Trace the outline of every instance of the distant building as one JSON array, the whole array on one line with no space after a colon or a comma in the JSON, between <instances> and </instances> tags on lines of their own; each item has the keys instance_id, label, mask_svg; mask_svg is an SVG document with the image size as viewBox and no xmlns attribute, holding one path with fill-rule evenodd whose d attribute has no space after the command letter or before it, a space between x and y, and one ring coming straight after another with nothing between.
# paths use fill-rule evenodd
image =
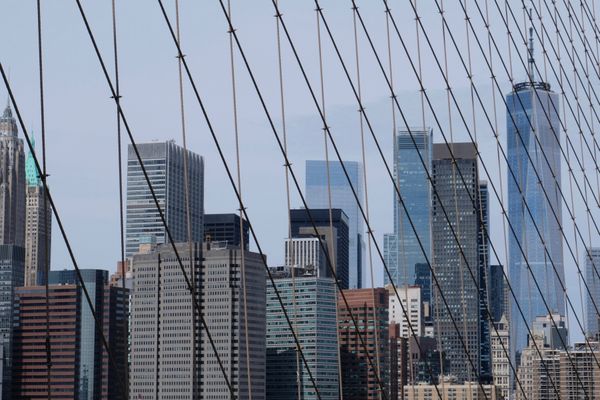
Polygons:
<instances>
[{"instance_id":1,"label":"distant building","mask_svg":"<svg viewBox=\"0 0 600 400\"><path fill-rule=\"evenodd\" d=\"M585 277L589 291L584 291L585 299L585 333L588 338L595 338L600 332L600 317L597 312L600 311L600 248L591 248L586 250L585 265Z\"/></svg>"},{"instance_id":2,"label":"distant building","mask_svg":"<svg viewBox=\"0 0 600 400\"><path fill-rule=\"evenodd\" d=\"M202 157L188 150L187 152L173 141L137 144L137 148L161 208L174 242L203 241L203 192L204 166ZM151 237L155 238L157 243L168 243L166 231L137 157L133 145L128 146L126 233L126 256L130 256L137 252L142 238ZM186 205L184 160L187 156L189 191L189 200L190 220L192 237L188 238Z\"/></svg>"},{"instance_id":3,"label":"distant building","mask_svg":"<svg viewBox=\"0 0 600 400\"><path fill-rule=\"evenodd\" d=\"M95 320L75 271L51 271L49 278L49 296L46 297L45 286L33 286L18 288L15 295L15 350L13 399L75 398L84 400L101 399L127 399L127 303L128 289L108 286L108 271L93 270L80 270L93 306L93 310L102 329L102 334L98 332ZM51 373L48 377L45 348L46 338L45 329L39 334L40 327L46 327L45 307L47 302L49 309L48 320L50 348ZM109 366L109 356L104 346L102 335L107 341L111 354L111 361Z\"/></svg>"},{"instance_id":4,"label":"distant building","mask_svg":"<svg viewBox=\"0 0 600 400\"><path fill-rule=\"evenodd\" d=\"M339 342L341 359L342 379L342 387L344 399L353 400L378 399L388 392L388 354L389 350L388 293L383 287L374 289L354 289L342 291L351 309L347 308L340 294L338 300L338 310ZM353 322L351 315L353 316L358 325L358 330L367 348L363 346ZM374 365L369 364L368 357L372 360Z\"/></svg>"},{"instance_id":5,"label":"distant building","mask_svg":"<svg viewBox=\"0 0 600 400\"><path fill-rule=\"evenodd\" d=\"M275 280L277 289L298 338L311 373L318 387L319 397L314 388L308 372L297 350L293 337L274 289L270 283L267 284L267 349L266 398L270 400L286 400L294 398L309 400L324 399L337 400L339 396L339 382L336 309L336 284L331 278L301 275L292 278L291 269L285 274L280 269L273 272L278 276Z\"/></svg>"},{"instance_id":6,"label":"distant building","mask_svg":"<svg viewBox=\"0 0 600 400\"><path fill-rule=\"evenodd\" d=\"M24 275L24 270L25 252L23 247L12 245L0 244L0 354L2 358L0 361L2 373L2 392L0 392L0 398L5 399L10 399L13 362L16 357L13 356L13 306L14 296L16 288L23 285Z\"/></svg>"},{"instance_id":7,"label":"distant building","mask_svg":"<svg viewBox=\"0 0 600 400\"><path fill-rule=\"evenodd\" d=\"M521 385L517 385L516 392L516 400L541 399L562 399L560 396L560 350L544 345L544 339L543 334L534 333L533 337L528 336L528 346L521 353L521 359L517 374L517 378Z\"/></svg>"},{"instance_id":8,"label":"distant building","mask_svg":"<svg viewBox=\"0 0 600 400\"><path fill-rule=\"evenodd\" d=\"M335 208L331 210L331 215L329 209L298 209L290 210L290 223L292 238L319 237L325 241L326 247L337 276L341 289L348 289L349 285L348 268L349 270L349 220L343 210ZM326 264L327 276L332 276ZM313 223L317 226L317 233L313 227Z\"/></svg>"},{"instance_id":9,"label":"distant building","mask_svg":"<svg viewBox=\"0 0 600 400\"><path fill-rule=\"evenodd\" d=\"M294 238L285 240L285 265L297 268L303 268L308 270L318 277L331 277L330 271L327 265L327 258L322 245L318 238L310 237L304 238Z\"/></svg>"},{"instance_id":10,"label":"distant building","mask_svg":"<svg viewBox=\"0 0 600 400\"><path fill-rule=\"evenodd\" d=\"M417 263L415 266L415 285L421 287L421 293L423 304L424 335L427 336L433 337L434 333L433 313L432 288L432 278L429 264L423 263Z\"/></svg>"},{"instance_id":11,"label":"distant building","mask_svg":"<svg viewBox=\"0 0 600 400\"><path fill-rule=\"evenodd\" d=\"M25 178L25 162L23 142L18 136L17 124L8 103L0 120L0 245L5 244L25 247L25 215L26 211Z\"/></svg>"},{"instance_id":12,"label":"distant building","mask_svg":"<svg viewBox=\"0 0 600 400\"><path fill-rule=\"evenodd\" d=\"M585 398L600 399L600 367L597 360L600 359L600 344L596 341L587 342L574 344L568 355L565 351L560 351L560 400L575 400Z\"/></svg>"},{"instance_id":13,"label":"distant building","mask_svg":"<svg viewBox=\"0 0 600 400\"><path fill-rule=\"evenodd\" d=\"M244 219L242 228L239 214L230 213L228 214L204 214L204 241L211 242L224 242L232 246L241 246L242 240L243 240L245 249L249 251L249 225Z\"/></svg>"},{"instance_id":14,"label":"distant building","mask_svg":"<svg viewBox=\"0 0 600 400\"><path fill-rule=\"evenodd\" d=\"M494 384L482 384L473 381L461 383L456 383L451 380L437 386L430 384L407 385L404 389L405 400L429 400L433 399L438 400L502 400L499 390ZM438 391L441 393L442 397L438 396Z\"/></svg>"},{"instance_id":15,"label":"distant building","mask_svg":"<svg viewBox=\"0 0 600 400\"><path fill-rule=\"evenodd\" d=\"M510 320L509 315L510 309L509 292L510 294L508 283L504 271L504 267L501 265L490 265L488 278L489 284L489 310L492 316L494 322L499 322L504 314Z\"/></svg>"},{"instance_id":16,"label":"distant building","mask_svg":"<svg viewBox=\"0 0 600 400\"><path fill-rule=\"evenodd\" d=\"M402 286L397 288L397 292L400 298L398 302L398 297L393 287L390 283L386 288L389 294L389 304L388 309L390 325L398 324L399 332L399 336L406 338L413 336L424 336L423 317L423 305L421 288L417 286ZM408 312L408 319L404 311Z\"/></svg>"},{"instance_id":17,"label":"distant building","mask_svg":"<svg viewBox=\"0 0 600 400\"><path fill-rule=\"evenodd\" d=\"M329 196L331 192L331 208L337 208L342 209L348 218L349 236L349 266L348 279L350 288L362 288L364 283L363 269L364 263L364 221L358 205L341 164L337 161L310 160L306 162L306 200L310 209L330 209ZM364 180L362 163L351 161L344 161L343 165L346 169L355 192L362 205Z\"/></svg>"},{"instance_id":18,"label":"distant building","mask_svg":"<svg viewBox=\"0 0 600 400\"><path fill-rule=\"evenodd\" d=\"M499 388L504 399L508 400L511 392L513 372L510 366L511 361L510 356L510 332L508 319L503 315L498 322L493 322L495 329L491 328L491 353L492 367L493 383Z\"/></svg>"},{"instance_id":19,"label":"distant building","mask_svg":"<svg viewBox=\"0 0 600 400\"><path fill-rule=\"evenodd\" d=\"M430 128L409 128L398 131L394 137L394 181L402 197L404 208L402 205L395 188L393 189L394 199L394 233L384 234L384 250L385 262L393 278L393 283L398 286L415 284L415 264L426 263L430 257L431 229L431 187L428 176L431 172L432 148L432 142L433 134ZM390 283L389 277L384 273L384 284Z\"/></svg>"},{"instance_id":20,"label":"distant building","mask_svg":"<svg viewBox=\"0 0 600 400\"><path fill-rule=\"evenodd\" d=\"M533 335L542 336L544 346L554 349L566 349L569 345L569 340L568 329L565 317L557 314L542 316L537 317L532 323L530 329Z\"/></svg>"},{"instance_id":21,"label":"distant building","mask_svg":"<svg viewBox=\"0 0 600 400\"><path fill-rule=\"evenodd\" d=\"M26 258L25 261L25 286L44 285L47 279L45 275L50 265L52 211L49 201L44 201L45 191L41 181L40 174L36 166L32 153L29 153L26 162L26 179L27 183L26 192L26 212L25 245ZM34 142L32 138L32 146Z\"/></svg>"}]
</instances>

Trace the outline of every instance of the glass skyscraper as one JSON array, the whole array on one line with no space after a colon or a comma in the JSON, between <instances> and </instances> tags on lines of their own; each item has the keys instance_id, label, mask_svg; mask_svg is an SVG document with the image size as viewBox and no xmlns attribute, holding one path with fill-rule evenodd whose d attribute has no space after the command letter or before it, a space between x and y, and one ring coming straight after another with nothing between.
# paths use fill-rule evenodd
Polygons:
<instances>
[{"instance_id":1,"label":"glass skyscraper","mask_svg":"<svg viewBox=\"0 0 600 400\"><path fill-rule=\"evenodd\" d=\"M348 276L350 288L359 288L363 286L364 232L364 221L340 162L336 161L329 161L329 174L331 190L331 208L341 208L348 217L349 239L349 271ZM329 208L328 185L328 166L326 161L320 160L307 160L306 165L306 187L305 193L308 207L312 209ZM344 165L359 199L363 202L363 168L361 163L353 161L344 161Z\"/></svg>"},{"instance_id":2,"label":"glass skyscraper","mask_svg":"<svg viewBox=\"0 0 600 400\"><path fill-rule=\"evenodd\" d=\"M398 187L407 210L407 214L401 204L397 193L394 188L394 233L384 234L384 254L385 262L396 286L415 284L415 264L426 263L430 256L430 245L431 191L428 179L427 169L431 170L431 155L432 129L422 129L399 130L395 137L394 150L394 172L395 182ZM388 275L384 274L385 285L391 283ZM421 248L418 238L425 249L425 255ZM414 223L414 230L408 218Z\"/></svg>"},{"instance_id":3,"label":"glass skyscraper","mask_svg":"<svg viewBox=\"0 0 600 400\"><path fill-rule=\"evenodd\" d=\"M600 248L596 247L588 248L585 259L585 277L589 291L585 290L585 333L587 337L593 338L600 333L600 317L596 309L600 310Z\"/></svg>"},{"instance_id":4,"label":"glass skyscraper","mask_svg":"<svg viewBox=\"0 0 600 400\"><path fill-rule=\"evenodd\" d=\"M175 242L188 242L187 229L184 164L185 150L173 141L137 144L138 149L173 238ZM168 243L168 238L165 229L136 155L133 147L129 144L128 153L127 185L126 238L126 256L130 256L139 250L140 239L155 238L157 244ZM203 186L204 166L202 157L188 150L189 201L191 225L192 241L202 242L203 220Z\"/></svg>"},{"instance_id":5,"label":"glass skyscraper","mask_svg":"<svg viewBox=\"0 0 600 400\"><path fill-rule=\"evenodd\" d=\"M558 109L559 111L559 95L551 91L549 83L533 81L533 75L530 81L516 84L506 98L507 106L508 200L508 217L512 226L509 236L509 280L529 325L539 316L545 316L549 312L544 303L544 298L552 313L565 314L565 307L561 284L564 278L563 254L561 233L562 205L559 194L561 178L560 144L558 140L560 132ZM527 328L512 299L511 327L515 345L514 351L519 352L527 345ZM541 289L542 296L536 287L534 277ZM557 278L554 268L559 272Z\"/></svg>"}]
</instances>

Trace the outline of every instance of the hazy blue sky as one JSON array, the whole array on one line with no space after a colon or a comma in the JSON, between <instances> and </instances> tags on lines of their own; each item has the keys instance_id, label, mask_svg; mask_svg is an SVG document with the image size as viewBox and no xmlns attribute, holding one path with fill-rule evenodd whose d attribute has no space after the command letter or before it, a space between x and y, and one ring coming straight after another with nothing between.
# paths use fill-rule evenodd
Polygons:
<instances>
[{"instance_id":1,"label":"hazy blue sky","mask_svg":"<svg viewBox=\"0 0 600 400\"><path fill-rule=\"evenodd\" d=\"M116 138L114 104L74 1L43 2L45 88L49 181L80 266L113 269L119 255ZM172 139L181 144L176 51L156 1L144 0L117 1L122 103L137 142ZM243 176L243 194L260 242L273 265L283 262L283 241L287 227L283 161L247 74L236 52L236 69ZM232 168L235 162L227 24L217 1L181 1L182 46ZM10 70L12 84L25 120L39 141L39 101L35 1L3 0L0 30L0 61ZM233 0L232 8L235 27L272 113L280 129L274 8L270 0L248 1ZM297 175L303 180L305 159L324 158L321 123L286 41L282 38L290 157ZM323 31L325 94L329 124L345 159L360 160L360 141L357 106L328 38ZM238 206L187 81L185 85L189 148L205 157L205 212L233 212ZM392 119L389 92L359 25L359 47L363 100L389 163L392 155ZM481 178L506 186L506 170L498 169L494 133L476 102L474 129L470 93L466 73L447 35L449 76L469 128L475 132L486 163L493 174L490 180L482 171ZM315 91L319 88L316 18L313 2L284 0L279 4ZM379 244L383 247L383 234L392 230L392 187L371 139L367 138L367 167L371 222ZM444 83L421 31L420 38L424 82L445 134L457 141L468 140L467 130L454 106L450 125ZM410 125L420 125L422 118L417 82L399 42L392 31L393 72L399 99ZM354 78L355 68L351 1L321 1L335 38ZM102 52L112 72L111 1L83 1ZM387 60L384 2L364 0L357 2L380 55ZM470 35L473 74L490 117L494 114L490 73L476 43ZM403 37L415 61L417 52L414 14L407 0L388 1ZM419 4L422 21L437 53L443 63L442 21L433 1ZM456 2L445 12L451 29L466 58L467 41L464 14ZM500 206L491 192L492 240L504 264L504 244ZM53 230L52 269L72 268L57 228ZM494 5L490 1L490 20L495 39L503 54L508 54L506 30ZM580 308L575 264L565 246L565 269L573 300ZM515 26L511 25L520 54L511 47L513 76L520 81L526 73L518 57L526 55ZM473 0L467 0L469 13L487 53L487 34ZM501 144L505 146L505 112L500 93L496 92L496 110ZM493 54L494 69L504 94L510 91L510 82L497 56ZM435 141L442 141L440 130L426 105L425 121L434 128ZM579 146L577 126L568 112L566 121L572 140ZM587 236L587 226L581 200L575 199L581 229ZM510 1L523 30L522 1ZM382 283L382 263L374 256L376 283ZM575 245L566 209L563 214L568 239ZM557 89L559 83L548 66L548 81ZM562 187L570 187L565 162ZM555 30L546 13L544 22L549 33ZM292 205L300 206L299 196L292 190ZM175 1L164 0L173 17ZM591 170L592 157L584 153L586 165ZM538 66L543 70L543 56L538 49ZM594 230L591 243L598 246L598 235ZM583 244L578 244L579 259L583 259ZM397 127L404 125L397 112ZM572 78L572 66L564 65ZM588 173L593 185L597 176ZM550 47L547 54L554 60Z\"/></svg>"}]
</instances>

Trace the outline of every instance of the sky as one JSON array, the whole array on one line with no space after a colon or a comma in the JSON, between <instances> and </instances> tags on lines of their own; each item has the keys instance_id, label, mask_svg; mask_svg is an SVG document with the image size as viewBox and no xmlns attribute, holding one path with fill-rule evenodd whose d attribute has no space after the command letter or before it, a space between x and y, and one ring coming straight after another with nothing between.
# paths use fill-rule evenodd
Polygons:
<instances>
[{"instance_id":1,"label":"sky","mask_svg":"<svg viewBox=\"0 0 600 400\"><path fill-rule=\"evenodd\" d=\"M74 1L42 2L48 181L80 267L114 270L120 255L119 244L116 118L114 103ZM492 46L492 65L500 90L496 86L475 37L468 31L463 10L456 2L444 12L449 28L442 30L442 20L434 2L419 2L419 13L428 38L415 25L414 13L408 1L390 0L390 8L409 53L417 66L420 53L423 83L434 111L421 105L418 82L396 33L390 28L393 78L398 100L409 125L420 126L423 119L434 129L434 141L441 142L443 132L448 140L469 141L469 131L476 138L490 177L480 170L480 178L491 182L505 198L506 168L497 160L496 127L501 145L505 148L506 114L502 97L512 89L503 62L517 82L527 77L523 62L527 54L519 32L528 25L523 13L523 1L509 0L519 25L509 21L516 45L510 44L503 21L493 2L489 3L490 30L504 59L500 59ZM122 106L137 143L173 139L181 145L181 133L176 50L156 0L116 0ZM283 262L283 241L287 231L285 182L283 160L240 55L234 48L234 56L242 174L242 192L248 213L271 265ZM203 1L180 0L181 42L191 71L231 168L236 167L228 25L217 0ZM0 30L0 61L10 73L11 84L26 124L40 146L39 90L35 1L3 0ZM277 129L281 133L276 27L272 2L267 0L245 1L231 0L233 24ZM305 159L324 159L322 124L286 39L281 37L289 159L303 187ZM358 106L326 32L321 24L325 106L329 126L344 159L362 161ZM190 148L205 158L205 213L235 212L238 205L188 81L184 83L187 138ZM387 160L391 164L393 131L390 92L359 23L357 27L362 101ZM313 1L280 0L280 9L312 86L320 98L317 20ZM367 129L365 151L371 222L376 240L383 246L383 234L393 230L393 188ZM543 55L539 38L536 42L537 66L554 89L560 92L560 71L566 71L563 84L567 100L575 104L569 83L582 90L565 55L567 48L557 39L545 4L536 2L544 21L533 20L541 36L543 25L551 36L544 36L548 60ZM352 1L322 0L323 12L353 80L356 76ZM111 2L82 1L102 54L113 75ZM361 0L356 3L387 71L387 32L383 2ZM582 314L576 260L583 261L584 243L579 242L573 258L565 247L564 255L568 289L578 314ZM491 239L501 258L491 262L505 264L505 245L500 204L491 191L490 211ZM568 109L562 117L596 194L598 188L590 154L581 145L576 122ZM474 0L464 0L478 39L487 57L489 37ZM52 269L73 268L57 228L53 226ZM453 44L450 31L467 65L467 50L470 45L472 75L484 107L472 100L468 77ZM578 225L587 240L588 234L584 203L576 190L573 204ZM461 110L449 103L440 69L444 69L445 42L449 83ZM562 209L567 240L576 247L567 208ZM383 283L382 262L374 257L375 284ZM582 95L582 106L590 122L600 123L589 111L587 100ZM563 159L562 186L569 190L569 172ZM174 0L164 0L169 16L174 19ZM292 207L302 205L296 190L291 188ZM574 177L584 184L580 165L574 165ZM563 53L563 70L556 61L555 49ZM598 245L598 231L590 234L591 245ZM404 126L404 120L396 112L396 126ZM432 54L429 43L439 58L439 67ZM598 207L592 207L593 218L598 219ZM572 322L573 339L580 335ZM4 87L0 86L0 99L7 95ZM593 140L586 127L584 137Z\"/></svg>"}]
</instances>

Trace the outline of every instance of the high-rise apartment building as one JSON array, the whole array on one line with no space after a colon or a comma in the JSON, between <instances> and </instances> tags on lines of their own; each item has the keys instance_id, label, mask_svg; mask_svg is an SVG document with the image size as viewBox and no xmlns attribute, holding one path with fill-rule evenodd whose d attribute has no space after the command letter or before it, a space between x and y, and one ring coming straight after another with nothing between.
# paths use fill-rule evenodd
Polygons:
<instances>
[{"instance_id":1,"label":"high-rise apartment building","mask_svg":"<svg viewBox=\"0 0 600 400\"><path fill-rule=\"evenodd\" d=\"M499 321L492 322L495 328L491 328L491 355L493 382L500 390L504 399L508 400L511 392L511 385L513 373L510 367L510 354L510 336L509 321L504 314Z\"/></svg>"},{"instance_id":2,"label":"high-rise apartment building","mask_svg":"<svg viewBox=\"0 0 600 400\"><path fill-rule=\"evenodd\" d=\"M12 245L0 244L0 355L2 355L2 359L0 359L2 374L0 378L2 382L2 390L0 393L0 398L5 399L10 399L13 362L15 358L13 355L13 301L16 288L23 285L23 280L25 252L23 247Z\"/></svg>"},{"instance_id":3,"label":"high-rise apartment building","mask_svg":"<svg viewBox=\"0 0 600 400\"><path fill-rule=\"evenodd\" d=\"M589 291L584 291L585 297L585 333L588 338L595 338L600 332L600 317L596 309L600 310L600 248L591 248L586 250L585 265L585 277Z\"/></svg>"},{"instance_id":4,"label":"high-rise apartment building","mask_svg":"<svg viewBox=\"0 0 600 400\"><path fill-rule=\"evenodd\" d=\"M205 330L201 329L200 320L182 270L171 245L163 244L133 256L132 263L134 287L131 303L131 349L130 398L157 399L213 399L230 398L229 390ZM248 398L251 389L253 398L265 398L265 282L263 261L259 254L241 250L237 247L207 242L203 249L199 243L176 245L185 271L190 280L196 282L197 303L202 305L201 312L217 348L219 358L225 368L237 398ZM244 256L244 276L240 267ZM247 289L244 297L243 281ZM250 380L247 373L250 364Z\"/></svg>"},{"instance_id":5,"label":"high-rise apartment building","mask_svg":"<svg viewBox=\"0 0 600 400\"><path fill-rule=\"evenodd\" d=\"M363 272L364 260L364 221L354 195L341 164L337 161L307 160L306 165L306 200L310 209L330 209L329 199L331 198L331 208L337 208L342 209L348 218L349 238L349 261L348 280L350 288L363 288L364 280ZM353 187L362 205L364 180L362 163L351 161L343 161Z\"/></svg>"},{"instance_id":6,"label":"high-rise apartment building","mask_svg":"<svg viewBox=\"0 0 600 400\"><path fill-rule=\"evenodd\" d=\"M22 140L18 138L18 131L15 118L13 117L11 107L7 105L0 120L0 244L6 244L24 247L25 241L25 196L25 160Z\"/></svg>"},{"instance_id":7,"label":"high-rise apartment building","mask_svg":"<svg viewBox=\"0 0 600 400\"><path fill-rule=\"evenodd\" d=\"M341 289L348 289L349 282L348 278L349 246L349 239L348 218L342 209L335 209L326 209L298 209L290 210L290 225L292 238L319 237L326 248L330 259L335 270ZM330 271L329 267L325 265L327 273L325 276L333 276ZM316 225L317 231L315 231L313 223Z\"/></svg>"},{"instance_id":8,"label":"high-rise apartment building","mask_svg":"<svg viewBox=\"0 0 600 400\"><path fill-rule=\"evenodd\" d=\"M507 109L507 145L508 167L507 177L508 187L508 217L512 226L508 244L509 260L508 271L511 284L528 324L538 316L554 312L565 315L564 295L561 285L564 280L563 250L561 233L562 204L560 195L561 167L559 109L559 95L551 90L550 84L535 80L533 54L530 48L530 72L528 81L516 84L506 97ZM516 302L511 300L511 330L516 353L526 347L527 331L525 322L516 308ZM532 283L535 278L541 290L541 294Z\"/></svg>"},{"instance_id":9,"label":"high-rise apartment building","mask_svg":"<svg viewBox=\"0 0 600 400\"><path fill-rule=\"evenodd\" d=\"M433 194L432 221L433 265L440 288L434 286L434 318L441 345L449 363L449 369L446 373L456 376L459 382L489 379L491 366L482 357L482 347L489 349L489 334L487 338L481 328L481 292L480 231L481 227L480 192L477 163L477 149L474 143L452 143L449 150L447 144L433 144L433 184L438 194ZM451 310L450 315L445 301Z\"/></svg>"},{"instance_id":10,"label":"high-rise apartment building","mask_svg":"<svg viewBox=\"0 0 600 400\"><path fill-rule=\"evenodd\" d=\"M26 202L25 247L25 286L44 285L47 279L45 275L50 265L52 211L49 201L44 200L45 191L41 181L40 174L36 166L32 153L29 153L26 160ZM33 138L32 145L35 145Z\"/></svg>"},{"instance_id":11,"label":"high-rise apartment building","mask_svg":"<svg viewBox=\"0 0 600 400\"><path fill-rule=\"evenodd\" d=\"M388 395L388 378L389 364L388 360L389 344L388 304L389 298L388 291L382 287L372 289L363 289L345 290L343 293L348 303L347 307L340 293L338 300L338 310L339 340L342 376L342 388L344 399L356 400L361 399L375 400ZM358 326L354 325L352 318L353 316ZM361 342L357 329L362 338Z\"/></svg>"},{"instance_id":12,"label":"high-rise apartment building","mask_svg":"<svg viewBox=\"0 0 600 400\"><path fill-rule=\"evenodd\" d=\"M562 399L560 396L560 350L545 346L543 335L539 335L534 333L533 337L528 336L528 346L522 350L517 375L518 383L515 391L516 399L521 400L531 399L542 400L548 399L557 400Z\"/></svg>"},{"instance_id":13,"label":"high-rise apartment building","mask_svg":"<svg viewBox=\"0 0 600 400\"><path fill-rule=\"evenodd\" d=\"M403 200L405 208L401 204L398 194L394 188L394 233L384 234L384 251L385 261L396 286L415 284L415 265L421 263L426 263L430 257L431 230L430 223L431 188L428 176L431 171L432 141L432 132L431 128L419 129L410 129L399 130L395 136L394 145L394 173L395 183L398 188ZM390 283L389 277L384 273L384 280L386 284Z\"/></svg>"},{"instance_id":14,"label":"high-rise apartment building","mask_svg":"<svg viewBox=\"0 0 600 400\"><path fill-rule=\"evenodd\" d=\"M267 287L267 386L266 399L271 400L285 400L294 398L307 400L320 398L334 400L339 398L338 342L337 337L336 300L336 284L331 278L304 275L292 278L291 268L285 274L277 271L276 287L289 317L294 327L310 372L316 383L319 395L313 386L308 371L303 363L273 286L268 282Z\"/></svg>"},{"instance_id":15,"label":"high-rise apartment building","mask_svg":"<svg viewBox=\"0 0 600 400\"><path fill-rule=\"evenodd\" d=\"M585 398L597 399L600 398L600 367L597 360L600 359L600 343L596 341L589 341L581 343L575 343L568 353L565 351L560 351L560 400L575 400Z\"/></svg>"},{"instance_id":16,"label":"high-rise apartment building","mask_svg":"<svg viewBox=\"0 0 600 400\"><path fill-rule=\"evenodd\" d=\"M415 336L419 337L424 335L424 326L422 292L421 287L417 286L405 286L397 287L397 295L392 284L387 284L386 288L389 294L389 301L388 312L390 325L398 325L399 336L405 338ZM408 312L408 318L405 313ZM399 295L400 301L398 300Z\"/></svg>"},{"instance_id":17,"label":"high-rise apartment building","mask_svg":"<svg viewBox=\"0 0 600 400\"><path fill-rule=\"evenodd\" d=\"M108 271L83 268L81 272L85 286L93 304L91 309L74 270L52 271L49 276L49 287L48 298L44 286L31 286L18 288L15 295L14 317L15 323L14 359L13 378L13 399L49 399L127 399L127 339L128 289L108 286ZM46 341L47 337L49 341L50 371L47 364ZM111 361L104 345L102 335L106 339L111 353ZM46 321L46 304L48 304L48 321ZM102 334L98 331L97 322L100 326Z\"/></svg>"},{"instance_id":18,"label":"high-rise apartment building","mask_svg":"<svg viewBox=\"0 0 600 400\"><path fill-rule=\"evenodd\" d=\"M174 242L203 241L203 192L204 166L202 157L188 150L187 152L173 141L137 144L137 148L161 208ZM126 256L130 256L137 252L142 238L151 237L155 238L157 243L168 243L166 231L137 157L134 149L131 144L128 149L126 230ZM188 237L184 162L187 156L189 191L189 213L191 229L191 238Z\"/></svg>"},{"instance_id":19,"label":"high-rise apartment building","mask_svg":"<svg viewBox=\"0 0 600 400\"><path fill-rule=\"evenodd\" d=\"M231 246L236 246L240 247L243 240L245 250L249 250L249 226L245 218L242 225L238 214L230 213L225 214L204 214L204 241L209 242L224 242Z\"/></svg>"}]
</instances>

